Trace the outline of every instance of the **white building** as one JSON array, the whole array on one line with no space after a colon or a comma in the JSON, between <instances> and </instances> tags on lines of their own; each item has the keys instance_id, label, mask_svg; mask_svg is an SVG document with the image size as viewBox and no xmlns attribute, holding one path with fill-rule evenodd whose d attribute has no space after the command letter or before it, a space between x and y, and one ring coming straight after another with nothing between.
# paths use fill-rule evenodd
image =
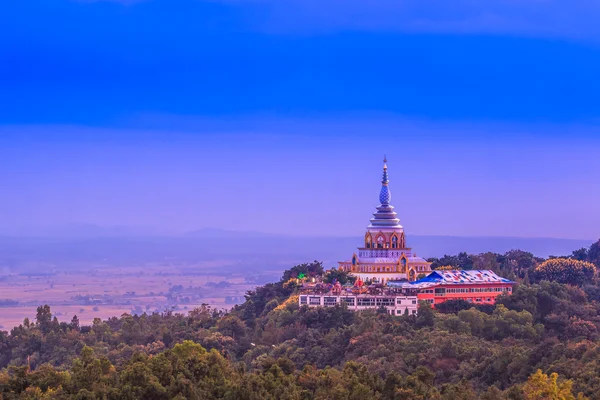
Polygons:
<instances>
[{"instance_id":1,"label":"white building","mask_svg":"<svg viewBox=\"0 0 600 400\"><path fill-rule=\"evenodd\" d=\"M383 306L387 309L388 313L394 315L414 315L417 313L418 303L417 296L387 295L377 295L361 294L357 295L349 294L300 294L299 301L300 306L317 307L332 307L344 303L351 311L357 311L371 309L377 309Z\"/></svg>"}]
</instances>

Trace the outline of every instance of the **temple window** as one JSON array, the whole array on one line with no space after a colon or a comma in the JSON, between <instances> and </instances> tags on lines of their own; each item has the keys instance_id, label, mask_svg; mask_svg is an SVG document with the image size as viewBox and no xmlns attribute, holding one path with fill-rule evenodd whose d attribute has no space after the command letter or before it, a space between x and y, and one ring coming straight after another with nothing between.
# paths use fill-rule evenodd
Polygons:
<instances>
[{"instance_id":1,"label":"temple window","mask_svg":"<svg viewBox=\"0 0 600 400\"><path fill-rule=\"evenodd\" d=\"M392 248L396 249L398 246L398 238L395 236L393 236L392 239Z\"/></svg>"},{"instance_id":2,"label":"temple window","mask_svg":"<svg viewBox=\"0 0 600 400\"><path fill-rule=\"evenodd\" d=\"M367 248L371 248L372 238L370 234L368 232L365 237L365 247Z\"/></svg>"},{"instance_id":3,"label":"temple window","mask_svg":"<svg viewBox=\"0 0 600 400\"><path fill-rule=\"evenodd\" d=\"M377 239L377 247L379 248L383 248L384 239L383 236L379 236Z\"/></svg>"}]
</instances>

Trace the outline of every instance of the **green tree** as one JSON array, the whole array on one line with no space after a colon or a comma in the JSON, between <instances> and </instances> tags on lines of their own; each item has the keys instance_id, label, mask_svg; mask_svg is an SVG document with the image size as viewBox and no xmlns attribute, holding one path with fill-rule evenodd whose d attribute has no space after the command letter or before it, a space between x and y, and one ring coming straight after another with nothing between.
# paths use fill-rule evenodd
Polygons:
<instances>
[{"instance_id":1,"label":"green tree","mask_svg":"<svg viewBox=\"0 0 600 400\"><path fill-rule=\"evenodd\" d=\"M453 313L455 314L462 310L466 310L473 307L473 303L468 302L465 300L460 299L456 300L448 300L440 304L436 305L436 310L441 313Z\"/></svg>"},{"instance_id":2,"label":"green tree","mask_svg":"<svg viewBox=\"0 0 600 400\"><path fill-rule=\"evenodd\" d=\"M230 336L235 339L244 336L246 327L243 321L239 317L230 314L221 318L217 323L217 330L224 335Z\"/></svg>"},{"instance_id":3,"label":"green tree","mask_svg":"<svg viewBox=\"0 0 600 400\"><path fill-rule=\"evenodd\" d=\"M416 325L419 327L433 327L435 322L435 312L429 303L423 301L419 301L418 309L416 321Z\"/></svg>"},{"instance_id":4,"label":"green tree","mask_svg":"<svg viewBox=\"0 0 600 400\"><path fill-rule=\"evenodd\" d=\"M587 261L592 263L598 268L600 268L600 238L599 240L592 244L588 252L587 253Z\"/></svg>"},{"instance_id":5,"label":"green tree","mask_svg":"<svg viewBox=\"0 0 600 400\"><path fill-rule=\"evenodd\" d=\"M169 397L166 388L161 385L157 377L153 375L150 365L144 360L132 363L126 366L120 375L120 397L123 399L130 399L167 400Z\"/></svg>"},{"instance_id":6,"label":"green tree","mask_svg":"<svg viewBox=\"0 0 600 400\"><path fill-rule=\"evenodd\" d=\"M490 386L487 390L486 392L481 395L481 400L505 400L508 398L495 386Z\"/></svg>"},{"instance_id":7,"label":"green tree","mask_svg":"<svg viewBox=\"0 0 600 400\"><path fill-rule=\"evenodd\" d=\"M81 391L94 393L99 396L103 396L108 394L114 381L116 371L110 362L106 357L97 358L92 348L86 346L82 349L80 357L73 361L72 372L72 378L70 383L71 389L75 394Z\"/></svg>"},{"instance_id":8,"label":"green tree","mask_svg":"<svg viewBox=\"0 0 600 400\"><path fill-rule=\"evenodd\" d=\"M80 327L80 322L78 317L76 316L78 315L74 315L71 320L70 327L72 329L79 331Z\"/></svg>"},{"instance_id":9,"label":"green tree","mask_svg":"<svg viewBox=\"0 0 600 400\"><path fill-rule=\"evenodd\" d=\"M450 266L455 269L463 269L468 270L473 269L474 261L474 256L470 255L465 252L462 252L455 256L449 255L445 255L441 258L431 258L427 260L432 262L431 268L436 269L443 266Z\"/></svg>"},{"instance_id":10,"label":"green tree","mask_svg":"<svg viewBox=\"0 0 600 400\"><path fill-rule=\"evenodd\" d=\"M513 273L520 279L524 279L526 275L534 270L539 263L540 259L536 258L532 253L519 250L511 250L504 254L503 256L499 257L501 261L501 271L508 273L508 272Z\"/></svg>"},{"instance_id":11,"label":"green tree","mask_svg":"<svg viewBox=\"0 0 600 400\"><path fill-rule=\"evenodd\" d=\"M52 316L50 307L47 305L37 307L36 322L40 329L43 333L47 333L51 330L52 326Z\"/></svg>"},{"instance_id":12,"label":"green tree","mask_svg":"<svg viewBox=\"0 0 600 400\"><path fill-rule=\"evenodd\" d=\"M588 255L589 249L584 247L574 251L570 257L580 261L587 261L588 259Z\"/></svg>"},{"instance_id":13,"label":"green tree","mask_svg":"<svg viewBox=\"0 0 600 400\"><path fill-rule=\"evenodd\" d=\"M287 282L291 278L297 278L301 274L307 277L323 276L324 270L322 263L317 261L312 261L314 262L301 264L295 266L290 269L285 271L281 280L281 282Z\"/></svg>"},{"instance_id":14,"label":"green tree","mask_svg":"<svg viewBox=\"0 0 600 400\"><path fill-rule=\"evenodd\" d=\"M336 281L343 285L349 282L354 284L356 278L349 273L349 272L337 269L330 269L324 274L323 281L327 283L332 283Z\"/></svg>"}]
</instances>

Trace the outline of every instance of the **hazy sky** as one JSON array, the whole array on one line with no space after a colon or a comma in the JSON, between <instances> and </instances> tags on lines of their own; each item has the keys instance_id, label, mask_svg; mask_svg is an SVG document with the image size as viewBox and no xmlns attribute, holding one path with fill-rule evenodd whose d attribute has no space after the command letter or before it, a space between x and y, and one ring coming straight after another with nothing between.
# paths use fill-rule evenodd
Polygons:
<instances>
[{"instance_id":1,"label":"hazy sky","mask_svg":"<svg viewBox=\"0 0 600 400\"><path fill-rule=\"evenodd\" d=\"M256 0L40 1L4 0L0 18L0 88L0 234L74 222L141 227L171 233L208 227L296 234L361 235L377 203L383 153L388 155L393 202L409 234L532 236L592 239L600 237L600 32L600 5L597 1L513 0L468 1Z\"/></svg>"}]
</instances>

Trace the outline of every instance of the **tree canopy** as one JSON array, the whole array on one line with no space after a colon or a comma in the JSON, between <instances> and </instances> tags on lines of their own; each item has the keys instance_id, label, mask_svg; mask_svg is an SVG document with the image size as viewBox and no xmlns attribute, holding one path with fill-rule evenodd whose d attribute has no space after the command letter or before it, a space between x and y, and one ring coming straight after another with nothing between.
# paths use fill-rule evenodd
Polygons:
<instances>
[{"instance_id":1,"label":"tree canopy","mask_svg":"<svg viewBox=\"0 0 600 400\"><path fill-rule=\"evenodd\" d=\"M595 265L589 262L577 260L572 258L553 258L545 261L536 267L535 271L539 280L543 280L554 281L567 284L578 285L582 285L587 282L591 282L595 276L596 270Z\"/></svg>"}]
</instances>

